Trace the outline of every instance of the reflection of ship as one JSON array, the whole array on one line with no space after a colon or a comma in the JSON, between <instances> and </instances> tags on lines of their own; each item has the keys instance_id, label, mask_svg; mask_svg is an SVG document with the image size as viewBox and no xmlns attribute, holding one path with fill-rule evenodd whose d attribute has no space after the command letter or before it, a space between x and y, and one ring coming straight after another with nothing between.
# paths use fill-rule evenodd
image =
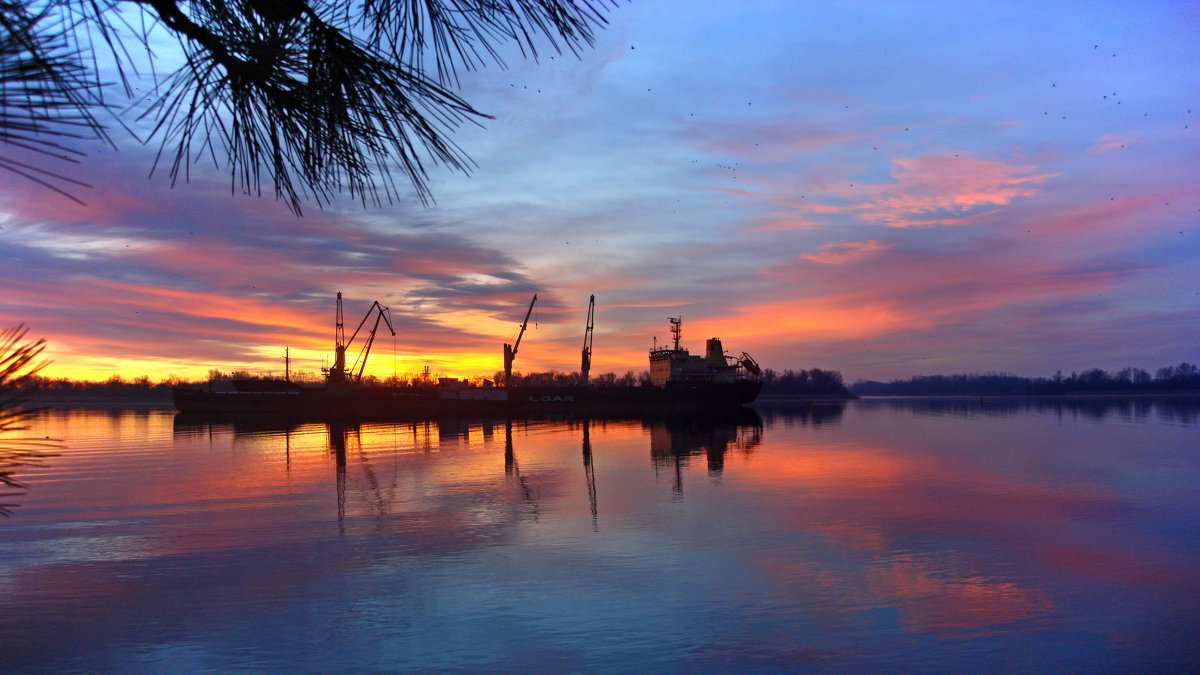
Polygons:
<instances>
[{"instance_id":1,"label":"reflection of ship","mask_svg":"<svg viewBox=\"0 0 1200 675\"><path fill-rule=\"evenodd\" d=\"M648 423L651 443L651 455L656 467L672 468L675 474L674 491L682 495L682 475L684 467L691 456L704 455L710 476L720 475L724 469L726 455L730 452L738 452L748 455L762 442L763 421L754 410L746 408L732 414L701 418L692 416L682 417L667 417Z\"/></svg>"},{"instance_id":2,"label":"reflection of ship","mask_svg":"<svg viewBox=\"0 0 1200 675\"><path fill-rule=\"evenodd\" d=\"M760 401L754 406L769 427L778 420L788 425L810 426L817 428L824 426L835 426L841 423L847 404L845 400L776 400L770 401Z\"/></svg>"},{"instance_id":3,"label":"reflection of ship","mask_svg":"<svg viewBox=\"0 0 1200 675\"><path fill-rule=\"evenodd\" d=\"M521 508L511 511L536 520L542 512L541 498L565 495L561 472L545 462L565 447L563 436L580 434L584 480L593 531L600 531L600 513L596 461L606 464L609 477L621 471L621 452L592 451L592 432L599 428L602 440L608 418L584 417L578 420L546 423L503 416L371 423L341 420L305 422L278 417L255 418L182 414L174 416L173 425L176 440L232 435L234 439L247 440L278 451L263 455L284 460L289 470L295 460L316 450L326 452L334 460L339 530L345 532L347 491L360 493L372 516L392 516L397 489L397 453L409 456L407 461L476 461L438 451L469 447L499 450L498 435L503 432L503 480L511 489L505 498ZM705 455L709 476L721 475L727 454L749 458L762 441L763 421L754 410L745 407L732 414L659 416L641 421L642 438L648 438L655 474L672 472L674 493L682 498L684 470L694 457ZM473 512L480 502L470 491L480 488L488 493L481 499L494 506L498 493L477 475L467 470L471 477L453 489L454 495L465 496ZM514 431L539 450L540 461L522 471ZM378 458L391 447L391 480ZM456 482L456 472L435 473ZM411 477L428 476L427 472L411 471ZM626 422L617 422L621 429L633 428ZM427 494L427 486L419 485L417 492ZM346 481L348 472L360 477Z\"/></svg>"},{"instance_id":4,"label":"reflection of ship","mask_svg":"<svg viewBox=\"0 0 1200 675\"><path fill-rule=\"evenodd\" d=\"M234 379L174 387L173 396L176 409L188 413L317 418L340 417L388 419L419 417L549 413L627 415L681 411L736 409L755 400L762 386L760 368L747 353L738 357L726 356L719 338L708 339L705 356L693 356L680 345L682 319L672 318L673 347L653 348L649 353L650 381L637 386L619 386L589 382L594 295L589 308L580 382L566 386L509 386L513 363L530 315L528 311L514 345L504 344L505 387L496 387L486 380L478 387L453 378L425 379L406 386L373 385L363 382L365 364L381 321L394 334L387 307L375 302L349 340L344 337L341 297L338 293L334 363L320 384L302 384L286 379ZM346 352L372 317L374 321L356 361L347 367Z\"/></svg>"},{"instance_id":5,"label":"reflection of ship","mask_svg":"<svg viewBox=\"0 0 1200 675\"><path fill-rule=\"evenodd\" d=\"M306 386L283 380L240 380L236 379L173 388L175 407L183 413L282 416L319 419L328 417L379 418L502 413L508 410L508 395L504 389L468 387L465 383L455 380L440 382L436 385L401 387L349 383Z\"/></svg>"}]
</instances>

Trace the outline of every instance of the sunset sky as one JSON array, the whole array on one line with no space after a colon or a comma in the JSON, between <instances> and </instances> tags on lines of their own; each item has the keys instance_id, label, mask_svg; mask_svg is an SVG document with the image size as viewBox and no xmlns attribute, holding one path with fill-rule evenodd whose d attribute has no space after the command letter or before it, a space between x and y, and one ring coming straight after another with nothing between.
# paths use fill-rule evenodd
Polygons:
<instances>
[{"instance_id":1,"label":"sunset sky","mask_svg":"<svg viewBox=\"0 0 1200 675\"><path fill-rule=\"evenodd\" d=\"M493 119L454 136L478 166L469 177L432 167L433 206L422 206L414 193L382 209L347 202L293 216L280 201L231 194L229 174L204 164L173 189L164 171L147 178L156 148L122 141L118 152L95 146L74 175L92 184L81 206L6 172L0 174L0 327L22 323L48 342L46 375L78 378L202 376L211 368L282 372L285 346L298 370L317 371L332 354L335 293L344 292L348 335L375 299L388 306L398 335L378 337L368 370L382 376L430 370L449 375L490 375L502 368L502 343L511 342L534 292L539 295L515 370L578 370L589 294L597 295L593 372L646 370L646 349L669 338L667 316L683 316L684 345L700 353L705 338L719 335L732 355L747 351L765 368L836 368L850 381L935 373L1005 371L1033 377L1089 368L1157 367L1200 359L1200 3L1192 2L633 2L614 9L593 50L488 68L463 79L461 94Z\"/></svg>"}]
</instances>

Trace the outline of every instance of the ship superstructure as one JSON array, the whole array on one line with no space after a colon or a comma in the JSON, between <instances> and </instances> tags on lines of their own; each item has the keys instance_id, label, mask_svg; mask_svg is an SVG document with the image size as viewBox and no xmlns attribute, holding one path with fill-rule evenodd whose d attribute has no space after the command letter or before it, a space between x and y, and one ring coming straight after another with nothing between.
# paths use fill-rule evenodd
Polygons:
<instances>
[{"instance_id":1,"label":"ship superstructure","mask_svg":"<svg viewBox=\"0 0 1200 675\"><path fill-rule=\"evenodd\" d=\"M682 317L669 317L674 344L670 347L652 348L649 354L651 384L658 387L667 387L674 383L690 384L732 383L761 374L761 370L749 355L743 353L741 358L726 356L720 337L714 337L707 340L704 356L694 356L685 348L680 347L682 332Z\"/></svg>"}]
</instances>

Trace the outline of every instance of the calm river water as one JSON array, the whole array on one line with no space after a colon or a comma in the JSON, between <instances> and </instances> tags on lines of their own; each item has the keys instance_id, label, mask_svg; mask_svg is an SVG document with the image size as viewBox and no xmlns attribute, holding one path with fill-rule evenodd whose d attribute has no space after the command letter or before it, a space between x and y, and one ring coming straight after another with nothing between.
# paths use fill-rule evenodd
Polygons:
<instances>
[{"instance_id":1,"label":"calm river water","mask_svg":"<svg viewBox=\"0 0 1200 675\"><path fill-rule=\"evenodd\" d=\"M0 520L0 671L169 672L592 671L1075 672L1194 671L1200 661L1200 410L1195 401L859 400L843 406L761 410L739 419L694 421L467 421L394 424L268 426L177 419L171 411L56 410L41 414L32 433L63 440L62 454L20 474L31 486L12 516Z\"/></svg>"}]
</instances>

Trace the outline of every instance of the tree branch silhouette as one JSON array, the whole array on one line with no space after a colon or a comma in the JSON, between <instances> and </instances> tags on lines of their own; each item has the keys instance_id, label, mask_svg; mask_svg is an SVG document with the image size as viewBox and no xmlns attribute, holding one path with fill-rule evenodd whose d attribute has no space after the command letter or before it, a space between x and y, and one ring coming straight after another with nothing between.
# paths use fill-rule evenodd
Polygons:
<instances>
[{"instance_id":1,"label":"tree branch silhouette","mask_svg":"<svg viewBox=\"0 0 1200 675\"><path fill-rule=\"evenodd\" d=\"M19 468L37 465L46 457L53 456L47 450L58 446L56 441L12 435L28 428L25 423L32 411L25 406L26 394L22 385L47 363L36 361L45 346L44 340L30 341L26 339L27 331L22 324L12 328L0 330L0 490L0 499L21 495L28 486L13 475ZM0 516L9 516L16 503L0 502Z\"/></svg>"},{"instance_id":2,"label":"tree branch silhouette","mask_svg":"<svg viewBox=\"0 0 1200 675\"><path fill-rule=\"evenodd\" d=\"M232 189L259 196L266 188L298 214L307 200L322 206L343 192L365 204L378 205L401 197L396 179L407 180L423 203L431 202L428 167L438 165L468 174L474 163L449 137L461 126L490 118L455 93L460 73L493 64L505 67L500 47L515 44L522 57L537 59L539 46L574 53L591 44L613 0L69 0L43 0L34 14L23 3L0 0L0 139L49 157L68 153L57 139L108 138L95 113L100 110L150 126L146 140L159 145L152 171L164 163L173 183L188 177L189 166L207 157L231 170ZM68 195L65 184L82 185L63 175L11 158L0 166ZM100 52L114 64L124 103L119 110L105 99ZM152 48L163 35L172 38L184 62L171 73L158 73L165 59ZM148 76L153 86L148 94L135 93L136 84ZM10 115L9 111L36 111L36 120Z\"/></svg>"}]
</instances>

